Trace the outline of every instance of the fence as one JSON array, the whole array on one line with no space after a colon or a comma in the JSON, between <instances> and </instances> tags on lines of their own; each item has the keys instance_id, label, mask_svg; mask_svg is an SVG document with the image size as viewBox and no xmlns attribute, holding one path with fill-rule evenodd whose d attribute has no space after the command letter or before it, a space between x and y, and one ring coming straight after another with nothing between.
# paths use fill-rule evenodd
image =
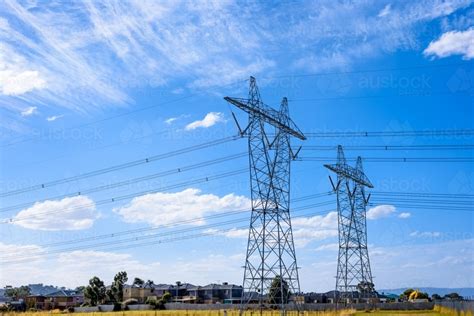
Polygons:
<instances>
[{"instance_id":1,"label":"fence","mask_svg":"<svg viewBox=\"0 0 474 316\"><path fill-rule=\"evenodd\" d=\"M330 311L347 309L351 309L360 311L367 310L432 310L435 304L431 302L420 302L416 303L408 302L398 302L396 303L381 303L367 304L363 303L355 304L341 305L317 303L311 304L303 304L299 305L299 310L310 311ZM225 309L230 310L239 309L239 304L232 305L222 304L197 304L175 303L166 303L166 310L220 310ZM258 305L247 305L251 309L258 309ZM294 305L290 305L287 309L294 309Z\"/></svg>"}]
</instances>

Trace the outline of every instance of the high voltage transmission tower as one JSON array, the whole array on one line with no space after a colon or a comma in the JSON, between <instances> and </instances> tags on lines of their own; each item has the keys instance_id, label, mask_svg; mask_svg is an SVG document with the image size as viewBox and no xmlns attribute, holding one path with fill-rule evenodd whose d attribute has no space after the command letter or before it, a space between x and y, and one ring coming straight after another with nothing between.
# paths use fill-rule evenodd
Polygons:
<instances>
[{"instance_id":1,"label":"high voltage transmission tower","mask_svg":"<svg viewBox=\"0 0 474 316\"><path fill-rule=\"evenodd\" d=\"M241 135L248 137L251 191L251 215L243 284L243 294L241 304L241 312L246 309L249 303L258 302L260 310L272 306L278 306L284 315L291 294L297 295L300 291L297 262L293 238L290 214L290 162L298 155L291 151L290 140L291 136L303 140L307 139L289 116L287 99L283 98L279 112L264 104L261 100L255 78L250 77L250 86L248 99L225 97L225 100L248 113L248 126L242 130L234 116ZM266 126L275 129L270 133L266 133Z\"/></svg>"},{"instance_id":2,"label":"high voltage transmission tower","mask_svg":"<svg viewBox=\"0 0 474 316\"><path fill-rule=\"evenodd\" d=\"M337 181L335 185L330 176L331 184L337 195L338 227L339 237L339 249L336 282L336 300L343 303L352 302L357 298L366 300L376 296L372 276L367 245L366 208L370 197L370 193L367 197L365 191L365 187L373 188L372 184L363 172L362 159L358 156L355 168L348 165L345 158L342 146L338 146L337 163L332 165L325 165L325 167L337 174Z\"/></svg>"}]
</instances>

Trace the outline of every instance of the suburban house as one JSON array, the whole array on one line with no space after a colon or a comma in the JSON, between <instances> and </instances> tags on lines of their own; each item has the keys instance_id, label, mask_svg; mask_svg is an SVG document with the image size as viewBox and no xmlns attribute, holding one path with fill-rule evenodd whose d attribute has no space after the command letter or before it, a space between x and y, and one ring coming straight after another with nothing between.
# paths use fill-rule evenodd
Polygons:
<instances>
[{"instance_id":1,"label":"suburban house","mask_svg":"<svg viewBox=\"0 0 474 316\"><path fill-rule=\"evenodd\" d=\"M224 283L222 284L211 284L204 286L192 286L187 289L187 295L181 298L181 301L191 303L208 303L206 304L222 303L231 304L236 303L240 303L241 298L242 294L242 286L238 286L233 284Z\"/></svg>"},{"instance_id":2,"label":"suburban house","mask_svg":"<svg viewBox=\"0 0 474 316\"><path fill-rule=\"evenodd\" d=\"M207 303L211 304L216 303L225 303L227 304L240 303L242 292L242 287L232 284L225 283L221 284L211 284L204 286L198 286L187 283L179 283L175 285L165 284L152 285L152 287L142 286L134 286L128 285L124 286L123 299L124 301L128 299L135 299L140 303L145 303L148 297L160 298L166 293L170 293L171 297L171 302L188 303Z\"/></svg>"},{"instance_id":3,"label":"suburban house","mask_svg":"<svg viewBox=\"0 0 474 316\"><path fill-rule=\"evenodd\" d=\"M144 286L124 285L123 292L123 301L125 301L129 299L135 299L140 303L145 303L148 297L156 296L154 287L146 285Z\"/></svg>"},{"instance_id":4,"label":"suburban house","mask_svg":"<svg viewBox=\"0 0 474 316\"><path fill-rule=\"evenodd\" d=\"M81 305L84 301L84 297L83 293L73 290L59 290L59 291L46 295L47 309L62 309L60 310L66 309L70 307L75 307Z\"/></svg>"},{"instance_id":5,"label":"suburban house","mask_svg":"<svg viewBox=\"0 0 474 316\"><path fill-rule=\"evenodd\" d=\"M46 309L47 299L46 296L42 295L29 295L31 296L27 296L25 299L26 308L29 309L31 308L41 310Z\"/></svg>"}]
</instances>

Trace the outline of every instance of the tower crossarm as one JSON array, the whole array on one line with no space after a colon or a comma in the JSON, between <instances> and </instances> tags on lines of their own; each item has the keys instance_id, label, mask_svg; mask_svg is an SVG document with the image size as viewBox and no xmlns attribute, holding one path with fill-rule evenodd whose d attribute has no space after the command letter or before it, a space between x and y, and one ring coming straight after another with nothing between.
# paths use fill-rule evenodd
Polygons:
<instances>
[{"instance_id":1,"label":"tower crossarm","mask_svg":"<svg viewBox=\"0 0 474 316\"><path fill-rule=\"evenodd\" d=\"M228 102L236 106L246 112L253 115L258 118L261 119L267 123L272 125L289 134L302 140L306 140L306 138L299 128L296 125L289 117L285 118L282 118L281 113L278 111L265 104L259 100L257 101L243 98L225 97L224 99Z\"/></svg>"},{"instance_id":2,"label":"tower crossarm","mask_svg":"<svg viewBox=\"0 0 474 316\"><path fill-rule=\"evenodd\" d=\"M326 164L323 166L339 175L349 178L358 183L368 187L373 188L372 184L368 178L362 171L350 166L351 165L343 164Z\"/></svg>"}]
</instances>

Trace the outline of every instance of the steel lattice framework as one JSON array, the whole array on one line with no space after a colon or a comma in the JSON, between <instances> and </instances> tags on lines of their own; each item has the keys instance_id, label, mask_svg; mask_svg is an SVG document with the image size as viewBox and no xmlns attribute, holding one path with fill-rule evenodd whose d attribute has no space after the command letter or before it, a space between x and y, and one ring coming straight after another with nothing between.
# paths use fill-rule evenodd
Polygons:
<instances>
[{"instance_id":1,"label":"steel lattice framework","mask_svg":"<svg viewBox=\"0 0 474 316\"><path fill-rule=\"evenodd\" d=\"M225 97L225 100L248 113L248 126L242 131L238 125L241 135L248 137L252 210L251 215L243 284L244 291L242 296L241 311L245 309L249 303L258 302L261 310L270 305L278 305L283 314L289 301L290 294L296 294L300 292L297 263L293 238L290 214L290 162L294 157L290 145L290 137L296 137L302 140L307 139L289 117L287 99L283 98L279 112L262 103L255 78L250 77L250 87L248 99ZM274 129L274 134L266 133L265 127Z\"/></svg>"},{"instance_id":2,"label":"steel lattice framework","mask_svg":"<svg viewBox=\"0 0 474 316\"><path fill-rule=\"evenodd\" d=\"M366 208L370 195L366 197L365 192L365 187L373 188L373 186L363 172L362 159L358 156L355 168L347 165L342 146L338 146L337 163L332 165L326 165L324 166L337 174L337 185L330 178L333 188L337 195L338 224L339 238L339 249L336 282L336 293L339 293L338 302L345 302L352 301L356 298L366 299L377 296L374 288L367 245Z\"/></svg>"}]
</instances>

